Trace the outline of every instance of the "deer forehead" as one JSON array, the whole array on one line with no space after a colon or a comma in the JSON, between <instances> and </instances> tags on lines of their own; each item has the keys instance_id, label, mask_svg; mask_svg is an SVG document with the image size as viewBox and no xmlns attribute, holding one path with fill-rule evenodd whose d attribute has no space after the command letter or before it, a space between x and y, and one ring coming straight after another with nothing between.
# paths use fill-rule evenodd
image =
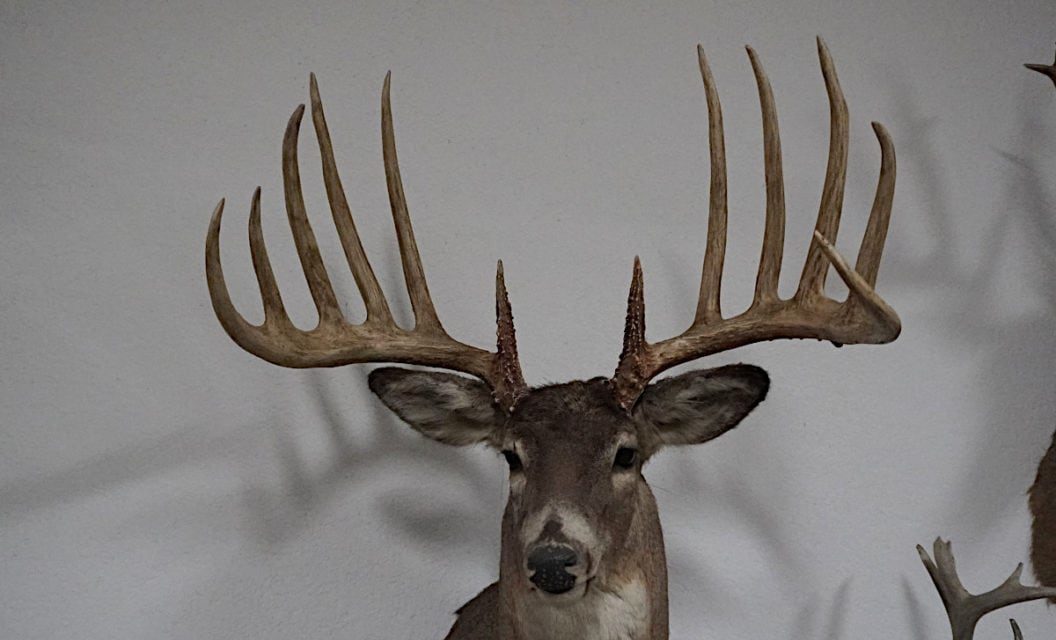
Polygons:
<instances>
[{"instance_id":1,"label":"deer forehead","mask_svg":"<svg viewBox=\"0 0 1056 640\"><path fill-rule=\"evenodd\" d=\"M507 438L526 449L537 451L558 450L571 455L606 451L616 444L633 440L636 433L634 421L614 402L611 389L605 380L597 379L586 381L577 381L535 389L519 404L507 423Z\"/></svg>"}]
</instances>

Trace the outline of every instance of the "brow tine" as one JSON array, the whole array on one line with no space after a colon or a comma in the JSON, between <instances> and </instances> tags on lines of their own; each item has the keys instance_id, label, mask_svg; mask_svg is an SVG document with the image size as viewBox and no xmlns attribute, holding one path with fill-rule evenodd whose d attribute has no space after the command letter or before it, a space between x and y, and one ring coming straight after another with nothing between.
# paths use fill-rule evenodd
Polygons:
<instances>
[{"instance_id":1,"label":"brow tine","mask_svg":"<svg viewBox=\"0 0 1056 640\"><path fill-rule=\"evenodd\" d=\"M858 272L852 269L845 259L822 234L815 229L814 237L819 250L827 261L831 262L841 278L850 290L853 299L875 318L881 326L883 335L889 336L886 341L894 340L900 332L901 328L900 320L897 314L873 289Z\"/></svg>"},{"instance_id":2,"label":"brow tine","mask_svg":"<svg viewBox=\"0 0 1056 640\"><path fill-rule=\"evenodd\" d=\"M321 155L323 178L333 218L346 258L364 302L368 321L386 322L391 320L391 312L364 250L344 192L337 168L330 136L324 114L315 74L310 75L310 95L312 118Z\"/></svg>"},{"instance_id":3,"label":"brow tine","mask_svg":"<svg viewBox=\"0 0 1056 640\"><path fill-rule=\"evenodd\" d=\"M288 123L283 142L282 164L284 189L287 214L292 233L305 277L319 315L320 325L329 325L341 323L343 319L327 273L323 264L316 240L306 214L299 173L297 150L299 129L305 106L301 104L293 113Z\"/></svg>"},{"instance_id":4,"label":"brow tine","mask_svg":"<svg viewBox=\"0 0 1056 640\"><path fill-rule=\"evenodd\" d=\"M896 159L893 143L888 132L880 123L875 122L871 124L881 146L881 165L877 188L869 219L859 252L855 269L871 287L875 285L888 230L892 209L895 186L896 170Z\"/></svg>"},{"instance_id":5,"label":"brow tine","mask_svg":"<svg viewBox=\"0 0 1056 640\"><path fill-rule=\"evenodd\" d=\"M848 110L829 51L823 40L819 37L817 41L820 61L830 105L830 139L828 163L816 225L815 229L830 242L836 241L843 201L845 183L849 133L848 128L849 117ZM822 296L828 265L822 254L821 245L814 245L808 253L796 298L809 303Z\"/></svg>"},{"instance_id":6,"label":"brow tine","mask_svg":"<svg viewBox=\"0 0 1056 640\"><path fill-rule=\"evenodd\" d=\"M262 299L265 317L264 325L277 323L281 326L287 326L291 324L284 306L270 263L263 237L260 216L260 196L261 190L258 186L253 195L249 224L249 239L252 261L257 278Z\"/></svg>"},{"instance_id":7,"label":"brow tine","mask_svg":"<svg viewBox=\"0 0 1056 640\"><path fill-rule=\"evenodd\" d=\"M527 393L528 388L520 368L512 310L505 282L503 264L500 259L497 264L496 279L496 300L497 338L496 365L498 369L497 384L493 391L494 396L507 411L511 410L518 400Z\"/></svg>"},{"instance_id":8,"label":"brow tine","mask_svg":"<svg viewBox=\"0 0 1056 640\"><path fill-rule=\"evenodd\" d=\"M391 208L399 245L405 280L415 317L417 329L443 331L430 296L410 219L400 173L396 149L390 99L391 72L385 76L382 95L382 130L384 163Z\"/></svg>"},{"instance_id":9,"label":"brow tine","mask_svg":"<svg viewBox=\"0 0 1056 640\"><path fill-rule=\"evenodd\" d=\"M783 254L785 215L785 203L780 135L776 108L770 83L755 50L750 46L746 47L757 83L761 108L764 144L765 184L766 192L766 218L764 235L753 305L772 303L779 300L778 287Z\"/></svg>"},{"instance_id":10,"label":"brow tine","mask_svg":"<svg viewBox=\"0 0 1056 640\"><path fill-rule=\"evenodd\" d=\"M239 345L248 344L250 335L256 328L244 319L235 308L231 300L222 269L219 248L219 235L225 201L222 198L214 209L207 234L205 260L207 284L213 309L225 331Z\"/></svg>"},{"instance_id":11,"label":"brow tine","mask_svg":"<svg viewBox=\"0 0 1056 640\"><path fill-rule=\"evenodd\" d=\"M706 96L709 128L710 182L710 196L707 239L698 302L693 327L721 320L720 292L726 243L727 201L726 162L721 107L713 77L702 46L698 44L698 60Z\"/></svg>"}]
</instances>

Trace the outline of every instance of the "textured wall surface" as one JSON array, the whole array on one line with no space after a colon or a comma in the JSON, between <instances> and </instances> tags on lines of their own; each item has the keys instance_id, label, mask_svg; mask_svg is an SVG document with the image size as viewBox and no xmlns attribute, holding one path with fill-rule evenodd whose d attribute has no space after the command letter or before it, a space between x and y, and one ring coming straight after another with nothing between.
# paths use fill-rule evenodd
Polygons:
<instances>
[{"instance_id":1,"label":"textured wall surface","mask_svg":"<svg viewBox=\"0 0 1056 640\"><path fill-rule=\"evenodd\" d=\"M308 71L318 75L346 188L379 277L403 320L409 316L387 209L378 130L380 85L390 68L400 154L411 211L439 313L454 336L483 345L491 342L493 261L503 257L530 383L609 374L616 363L632 257L642 255L651 338L680 332L692 315L704 237L707 174L705 112L694 47L703 42L724 99L732 215L723 308L742 309L750 299L764 216L759 104L743 44L755 45L774 83L783 135L789 213L783 290L791 293L810 237L824 170L828 117L813 36L828 39L850 105L852 133L847 201L839 247L854 256L871 201L880 154L868 122L884 121L897 143L899 174L894 217L878 289L901 312L905 332L893 346L836 348L820 343L778 343L744 348L699 366L746 360L770 370L771 396L739 429L707 446L663 453L646 470L660 503L670 557L673 638L948 638L945 616L913 545L951 536L967 586L990 589L1027 555L1029 528L1025 493L1056 422L1056 96L1050 83L1020 65L1051 60L1056 8L1050 0L1017 1L571 3L269 2L7 2L0 6L0 636L13 639L442 638L457 607L496 576L505 465L492 451L451 449L426 441L389 416L364 386L368 367L313 371L282 370L242 352L223 334L210 308L202 270L208 215L221 195L229 197L222 250L235 302L255 321L261 315L244 232L250 194L262 184L265 232L285 299L302 327L315 322L281 209L280 140L288 114L307 97ZM304 127L301 176L327 264L353 318L362 313L329 220L311 128ZM1056 614L1037 603L1014 611L1029 638L1051 637ZM979 638L1008 638L1006 614L982 626Z\"/></svg>"}]
</instances>

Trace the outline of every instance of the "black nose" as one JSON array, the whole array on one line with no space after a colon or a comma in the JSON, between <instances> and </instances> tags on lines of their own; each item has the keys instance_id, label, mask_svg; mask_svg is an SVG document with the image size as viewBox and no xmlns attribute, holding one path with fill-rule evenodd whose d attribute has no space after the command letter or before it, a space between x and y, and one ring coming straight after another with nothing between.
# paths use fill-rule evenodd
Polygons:
<instances>
[{"instance_id":1,"label":"black nose","mask_svg":"<svg viewBox=\"0 0 1056 640\"><path fill-rule=\"evenodd\" d=\"M559 594L569 591L575 586L576 576L567 572L566 568L577 565L579 561L577 554L572 548L562 545L545 545L536 548L528 555L527 564L531 582L544 591L551 594Z\"/></svg>"}]
</instances>

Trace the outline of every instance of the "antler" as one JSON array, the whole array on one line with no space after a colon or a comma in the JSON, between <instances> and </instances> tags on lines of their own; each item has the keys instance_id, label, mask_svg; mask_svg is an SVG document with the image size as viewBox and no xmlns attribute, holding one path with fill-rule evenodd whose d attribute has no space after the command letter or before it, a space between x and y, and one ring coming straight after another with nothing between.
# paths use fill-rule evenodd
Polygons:
<instances>
[{"instance_id":1,"label":"antler","mask_svg":"<svg viewBox=\"0 0 1056 640\"><path fill-rule=\"evenodd\" d=\"M390 75L385 78L382 94L382 139L386 180L406 284L415 317L415 327L409 331L397 326L364 251L340 182L314 73L310 78L311 111L322 160L323 177L331 211L345 254L366 307L366 320L360 325L349 324L342 315L305 210L299 175L297 152L298 136L304 105L298 106L289 120L283 141L282 162L286 209L301 265L320 318L316 328L306 331L296 328L288 317L270 265L261 230L259 186L253 196L249 224L249 243L266 316L262 325L252 325L241 316L231 302L220 263L219 236L224 200L220 201L213 214L206 240L206 275L213 308L224 329L239 346L272 363L295 368L339 366L352 363L395 362L445 368L473 375L490 384L497 402L509 411L527 390L518 361L513 320L500 260L496 274L497 351L489 352L452 339L444 330L431 300L409 216L397 159L390 102Z\"/></svg>"},{"instance_id":2,"label":"antler","mask_svg":"<svg viewBox=\"0 0 1056 640\"><path fill-rule=\"evenodd\" d=\"M624 408L631 407L651 378L671 367L700 357L757 342L785 338L810 338L830 341L835 344L886 343L898 337L901 326L896 312L873 291L890 219L895 182L895 157L891 137L880 123L872 123L882 151L878 186L856 266L852 269L834 247L842 209L848 149L848 111L827 46L818 38L818 51L830 105L830 142L828 164L814 235L796 294L790 299L782 301L777 292L783 250L785 209L780 142L776 110L770 84L754 49L747 47L759 91L763 122L766 196L766 223L753 303L745 313L724 320L720 312L720 289L726 241L727 201L725 158L721 109L713 78L701 46L697 52L708 106L711 177L707 240L697 310L692 324L683 334L653 344L645 340L644 295L641 264L636 257L628 305L623 350L612 382L617 399ZM844 303L824 296L824 284L830 262L851 291Z\"/></svg>"},{"instance_id":3,"label":"antler","mask_svg":"<svg viewBox=\"0 0 1056 640\"><path fill-rule=\"evenodd\" d=\"M1056 59L1053 64L1049 65L1029 63L1023 65L1028 69L1036 71L1050 78L1056 86Z\"/></svg>"},{"instance_id":4,"label":"antler","mask_svg":"<svg viewBox=\"0 0 1056 640\"><path fill-rule=\"evenodd\" d=\"M1024 564L1019 564L1006 581L996 588L983 594L974 595L967 591L958 576L950 542L937 538L933 545L934 561L919 544L917 550L936 587L948 614L954 640L972 640L976 626L980 619L989 613L1014 604L1056 596L1056 588L1023 586L1020 579ZM1017 624L1013 623L1013 634L1018 638L1022 637Z\"/></svg>"}]
</instances>

